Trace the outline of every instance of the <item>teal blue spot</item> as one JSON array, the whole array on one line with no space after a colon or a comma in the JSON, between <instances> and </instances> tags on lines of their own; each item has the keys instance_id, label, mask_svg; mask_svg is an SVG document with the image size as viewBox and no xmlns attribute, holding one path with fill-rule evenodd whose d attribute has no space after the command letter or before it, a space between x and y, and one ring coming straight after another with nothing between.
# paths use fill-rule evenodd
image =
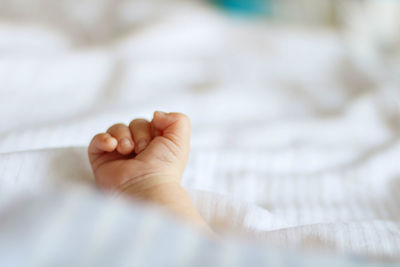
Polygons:
<instances>
[{"instance_id":1,"label":"teal blue spot","mask_svg":"<svg viewBox=\"0 0 400 267\"><path fill-rule=\"evenodd\" d=\"M271 10L271 5L270 0L213 0L211 1L223 7L228 10L235 12L241 13L256 14L269 14Z\"/></svg>"}]
</instances>

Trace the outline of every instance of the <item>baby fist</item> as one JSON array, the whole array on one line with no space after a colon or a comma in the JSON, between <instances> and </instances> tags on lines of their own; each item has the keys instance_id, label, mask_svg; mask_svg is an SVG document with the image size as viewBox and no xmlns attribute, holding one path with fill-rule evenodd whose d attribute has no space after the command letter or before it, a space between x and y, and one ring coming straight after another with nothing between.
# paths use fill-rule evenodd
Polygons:
<instances>
[{"instance_id":1,"label":"baby fist","mask_svg":"<svg viewBox=\"0 0 400 267\"><path fill-rule=\"evenodd\" d=\"M190 147L190 121L186 115L179 113L167 113L155 111L151 122L143 119L135 119L128 126L124 124L116 124L110 127L106 133L97 134L92 140L88 149L89 158L94 174L96 182L101 188L108 190L116 190L123 191L127 188L140 184L142 186L148 182L147 186L156 185L161 183L172 182L180 183L181 178L188 158Z\"/></svg>"}]
</instances>

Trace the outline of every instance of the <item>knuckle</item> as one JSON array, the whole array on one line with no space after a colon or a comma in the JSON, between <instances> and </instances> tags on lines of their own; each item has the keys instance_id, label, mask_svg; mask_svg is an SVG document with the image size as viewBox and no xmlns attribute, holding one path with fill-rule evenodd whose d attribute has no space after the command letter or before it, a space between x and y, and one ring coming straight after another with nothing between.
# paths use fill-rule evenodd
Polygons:
<instances>
[{"instance_id":1,"label":"knuckle","mask_svg":"<svg viewBox=\"0 0 400 267\"><path fill-rule=\"evenodd\" d=\"M97 142L103 142L107 140L107 134L103 133L98 133L100 134L96 134L92 139L92 143Z\"/></svg>"},{"instance_id":2,"label":"knuckle","mask_svg":"<svg viewBox=\"0 0 400 267\"><path fill-rule=\"evenodd\" d=\"M171 113L175 116L180 120L188 124L190 124L190 119L186 114L177 112L178 113Z\"/></svg>"},{"instance_id":3,"label":"knuckle","mask_svg":"<svg viewBox=\"0 0 400 267\"><path fill-rule=\"evenodd\" d=\"M138 126L136 125L140 125L144 124L149 123L146 119L142 118L137 118L139 119L135 119L130 122L129 127L131 127L132 128Z\"/></svg>"},{"instance_id":4,"label":"knuckle","mask_svg":"<svg viewBox=\"0 0 400 267\"><path fill-rule=\"evenodd\" d=\"M105 138L105 134L103 133L98 133L100 134L97 134L92 138L97 140L98 139L104 139Z\"/></svg>"},{"instance_id":5,"label":"knuckle","mask_svg":"<svg viewBox=\"0 0 400 267\"><path fill-rule=\"evenodd\" d=\"M111 131L118 130L122 129L126 127L126 125L122 123L119 123L115 124L108 128L108 131Z\"/></svg>"},{"instance_id":6,"label":"knuckle","mask_svg":"<svg viewBox=\"0 0 400 267\"><path fill-rule=\"evenodd\" d=\"M178 115L178 120L181 124L182 125L184 130L186 133L190 133L191 129L191 123L190 118L186 115L182 113L176 113L178 114L177 117Z\"/></svg>"}]
</instances>

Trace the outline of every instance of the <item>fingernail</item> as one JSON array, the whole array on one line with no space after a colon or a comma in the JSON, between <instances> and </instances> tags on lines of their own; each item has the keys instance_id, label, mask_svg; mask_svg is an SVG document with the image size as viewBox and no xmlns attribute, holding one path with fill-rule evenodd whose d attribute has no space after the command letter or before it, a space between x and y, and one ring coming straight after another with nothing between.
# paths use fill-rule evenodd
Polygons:
<instances>
[{"instance_id":1,"label":"fingernail","mask_svg":"<svg viewBox=\"0 0 400 267\"><path fill-rule=\"evenodd\" d=\"M138 142L138 146L136 147L138 147L138 151L140 152L144 150L145 149L147 145L147 141L146 140L142 140Z\"/></svg>"},{"instance_id":2,"label":"fingernail","mask_svg":"<svg viewBox=\"0 0 400 267\"><path fill-rule=\"evenodd\" d=\"M132 146L132 144L128 138L122 138L120 141L121 146L125 148L131 148Z\"/></svg>"},{"instance_id":3,"label":"fingernail","mask_svg":"<svg viewBox=\"0 0 400 267\"><path fill-rule=\"evenodd\" d=\"M106 141L109 145L116 146L118 143L119 142L115 139L116 138L110 137L106 139Z\"/></svg>"}]
</instances>

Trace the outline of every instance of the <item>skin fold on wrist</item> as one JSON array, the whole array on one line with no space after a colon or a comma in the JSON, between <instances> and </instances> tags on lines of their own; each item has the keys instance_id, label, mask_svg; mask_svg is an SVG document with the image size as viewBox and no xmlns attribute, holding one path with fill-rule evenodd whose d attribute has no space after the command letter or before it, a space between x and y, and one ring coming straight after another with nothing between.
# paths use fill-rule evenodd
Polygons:
<instances>
[{"instance_id":1,"label":"skin fold on wrist","mask_svg":"<svg viewBox=\"0 0 400 267\"><path fill-rule=\"evenodd\" d=\"M133 196L136 195L138 196L148 192L152 189L158 187L172 184L181 186L180 185L177 178L169 176L152 176L150 177L144 177L140 179L133 179L126 182L117 188L116 194L125 194Z\"/></svg>"}]
</instances>

